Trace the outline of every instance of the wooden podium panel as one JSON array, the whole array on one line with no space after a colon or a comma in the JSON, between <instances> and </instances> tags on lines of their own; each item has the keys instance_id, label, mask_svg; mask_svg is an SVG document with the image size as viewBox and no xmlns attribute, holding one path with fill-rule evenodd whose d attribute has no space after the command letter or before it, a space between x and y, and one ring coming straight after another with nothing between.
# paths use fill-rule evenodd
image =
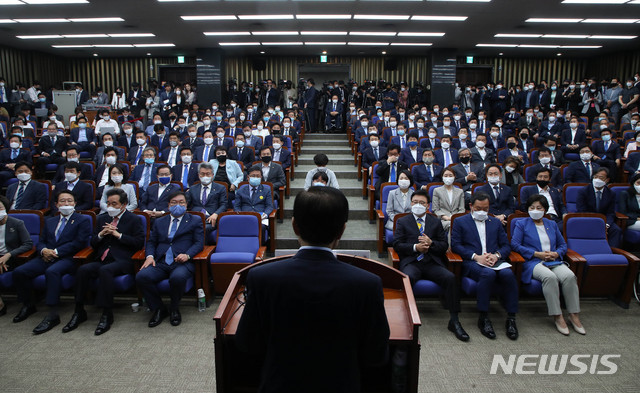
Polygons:
<instances>
[{"instance_id":1,"label":"wooden podium panel","mask_svg":"<svg viewBox=\"0 0 640 393\"><path fill-rule=\"evenodd\" d=\"M420 343L418 339L418 330L421 324L410 283L409 278L401 272L382 263L369 259L342 254L337 254L339 260L376 274L382 279L384 295L384 304L390 330L390 357L386 365L380 367L361 369L362 392L391 392L391 358L395 349L400 347L407 351L407 392L417 392ZM217 391L221 393L242 392L256 392L259 382L260 360L250 359L248 355L241 352L235 346L234 337L244 308L244 283L249 270L260 265L290 258L292 255L269 259L249 266L237 272L234 276L214 316L216 334L214 339L216 363L216 379Z\"/></svg>"}]
</instances>

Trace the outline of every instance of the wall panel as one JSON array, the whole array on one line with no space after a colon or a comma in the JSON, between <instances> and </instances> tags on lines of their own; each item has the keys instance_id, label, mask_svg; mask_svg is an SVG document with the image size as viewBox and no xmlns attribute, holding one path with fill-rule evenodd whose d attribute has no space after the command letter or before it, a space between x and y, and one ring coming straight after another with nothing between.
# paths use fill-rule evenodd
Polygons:
<instances>
[{"instance_id":1,"label":"wall panel","mask_svg":"<svg viewBox=\"0 0 640 393\"><path fill-rule=\"evenodd\" d=\"M502 80L506 86L523 83L532 80L539 81L544 79L548 82L555 80L572 79L581 79L587 76L587 61L583 59L570 59L550 58L546 59L532 58L507 58L503 57L489 58L481 58L474 58L474 65L492 65L494 70L494 81ZM464 56L457 59L459 65L466 65L466 59Z\"/></svg>"},{"instance_id":2,"label":"wall panel","mask_svg":"<svg viewBox=\"0 0 640 393\"><path fill-rule=\"evenodd\" d=\"M635 73L640 72L640 52L636 51L610 55L606 55L591 59L587 61L587 68L589 76L594 76L599 79L607 77L619 77L623 82L626 78L633 77Z\"/></svg>"}]
</instances>

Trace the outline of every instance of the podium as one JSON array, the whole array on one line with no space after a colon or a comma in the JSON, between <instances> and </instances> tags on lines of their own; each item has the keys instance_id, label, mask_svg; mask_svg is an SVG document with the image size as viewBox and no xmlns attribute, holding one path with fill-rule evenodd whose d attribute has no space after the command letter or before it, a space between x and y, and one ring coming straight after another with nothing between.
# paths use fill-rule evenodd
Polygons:
<instances>
[{"instance_id":1,"label":"podium","mask_svg":"<svg viewBox=\"0 0 640 393\"><path fill-rule=\"evenodd\" d=\"M382 280L384 295L384 305L390 329L389 350L389 360L384 366L360 369L361 379L361 389L363 393L391 392L391 360L396 349L400 348L406 352L407 392L414 393L418 391L418 377L420 344L418 338L418 331L421 323L409 279L405 274L385 264L369 259L338 253L337 258L341 261L378 275ZM260 359L254 359L237 349L234 339L237 327L244 309L244 284L249 270L261 265L287 259L293 255L286 255L255 263L235 273L214 316L216 331L214 340L215 352L216 385L218 393L256 392L259 386L260 370Z\"/></svg>"}]
</instances>

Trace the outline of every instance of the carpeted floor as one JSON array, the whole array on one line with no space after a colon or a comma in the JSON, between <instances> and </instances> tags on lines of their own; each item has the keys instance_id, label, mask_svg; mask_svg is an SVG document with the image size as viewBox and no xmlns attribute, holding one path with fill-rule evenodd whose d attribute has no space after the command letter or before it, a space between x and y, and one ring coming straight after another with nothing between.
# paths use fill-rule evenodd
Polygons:
<instances>
[{"instance_id":1,"label":"carpeted floor","mask_svg":"<svg viewBox=\"0 0 640 393\"><path fill-rule=\"evenodd\" d=\"M460 342L446 330L447 314L436 300L420 300L418 305L423 325L421 331L420 392L507 392L542 391L565 392L637 392L640 385L640 335L638 331L640 308L636 302L627 311L604 299L587 299L582 302L582 319L588 335L582 336L572 331L568 338L557 333L542 301L522 301L518 322L521 337L514 343L504 335L504 313L495 305L491 315L498 337L495 341L484 338L477 329L473 301L464 300L461 321L471 337L469 344ZM44 316L44 309L18 325L10 321L19 309L14 300L8 299L9 313L0 319L0 392L210 392L215 391L214 350L213 342L214 326L212 319L217 304L200 314L190 300L182 308L183 324L174 328L166 321L154 329L146 327L150 314L146 312L132 313L128 305L123 302L115 311L115 323L110 331L99 337L92 335L99 318L99 310L89 309L89 320L72 333L62 334L61 330L74 309L68 300L62 309L60 326L42 336L33 336L31 331ZM612 360L619 367L615 375L521 375L489 374L494 354L507 355L532 354L536 355L587 354L593 355L620 354L620 358Z\"/></svg>"}]
</instances>

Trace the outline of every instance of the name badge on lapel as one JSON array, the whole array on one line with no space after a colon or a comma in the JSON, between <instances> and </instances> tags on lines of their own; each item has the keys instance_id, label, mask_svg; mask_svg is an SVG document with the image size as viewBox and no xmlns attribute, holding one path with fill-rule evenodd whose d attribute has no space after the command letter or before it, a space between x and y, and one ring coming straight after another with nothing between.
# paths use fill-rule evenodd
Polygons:
<instances>
[{"instance_id":1,"label":"name badge on lapel","mask_svg":"<svg viewBox=\"0 0 640 393\"><path fill-rule=\"evenodd\" d=\"M10 227L9 232L13 232L11 233L16 232L15 228L11 228Z\"/></svg>"}]
</instances>

